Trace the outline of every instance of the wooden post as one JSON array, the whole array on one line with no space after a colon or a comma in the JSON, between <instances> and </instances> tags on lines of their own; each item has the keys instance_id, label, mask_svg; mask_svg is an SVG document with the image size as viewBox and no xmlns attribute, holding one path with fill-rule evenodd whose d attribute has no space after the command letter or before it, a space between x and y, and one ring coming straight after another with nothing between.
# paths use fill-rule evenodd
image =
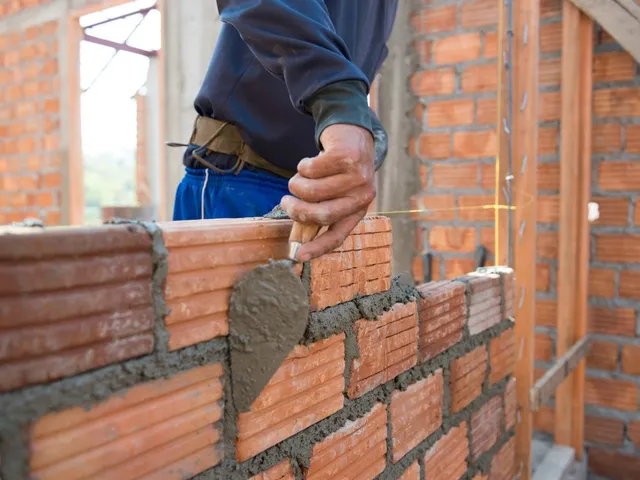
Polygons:
<instances>
[{"instance_id":1,"label":"wooden post","mask_svg":"<svg viewBox=\"0 0 640 480\"><path fill-rule=\"evenodd\" d=\"M536 234L538 126L539 71L539 0L513 0L513 38L512 42L513 76L513 113L512 144L513 186L515 211L512 238L514 253L514 265L516 280L516 297L515 332L517 359L516 368L518 414L519 420L516 426L516 449L520 478L526 480L531 479L531 442L533 433L530 400L530 392L533 382L534 353L533 348L535 328Z\"/></svg>"},{"instance_id":2,"label":"wooden post","mask_svg":"<svg viewBox=\"0 0 640 480\"><path fill-rule=\"evenodd\" d=\"M589 229L587 216L591 179L591 113L592 22L570 0L565 0L563 6L563 34L561 67L562 83L560 185L559 258L558 271L557 356L561 357L586 334L587 320ZM572 447L576 450L576 457L582 456L584 420L584 384L585 368L583 360L572 375L558 387L556 394L555 427L555 443Z\"/></svg>"},{"instance_id":3,"label":"wooden post","mask_svg":"<svg viewBox=\"0 0 640 480\"><path fill-rule=\"evenodd\" d=\"M508 21L508 10L504 1L499 1L498 42L498 78L497 101L497 121L496 125L497 145L495 191L495 204L499 206L495 211L495 265L502 266L510 266L509 251L510 227L509 220L511 211L500 206L510 205L510 184L506 180L509 174L510 146L510 135L508 130L511 126L509 120L511 115L509 97L511 93L511 80L508 63L510 59L503 52L509 52Z\"/></svg>"}]
</instances>

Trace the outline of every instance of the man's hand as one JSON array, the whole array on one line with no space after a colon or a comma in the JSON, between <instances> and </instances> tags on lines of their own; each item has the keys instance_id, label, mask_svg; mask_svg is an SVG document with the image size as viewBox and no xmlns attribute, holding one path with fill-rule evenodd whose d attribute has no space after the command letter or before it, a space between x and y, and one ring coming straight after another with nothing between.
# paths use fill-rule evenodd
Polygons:
<instances>
[{"instance_id":1,"label":"man's hand","mask_svg":"<svg viewBox=\"0 0 640 480\"><path fill-rule=\"evenodd\" d=\"M358 126L343 124L336 124L326 127L319 138L324 150L317 157L304 159L298 165L298 173L289 181L289 189L294 196L286 196L281 200L281 205L292 219L301 223L328 226L327 230L311 242L303 245L298 252L298 261L303 262L324 254L340 246L366 213L369 205L375 198L374 141L369 131Z\"/></svg>"}]
</instances>

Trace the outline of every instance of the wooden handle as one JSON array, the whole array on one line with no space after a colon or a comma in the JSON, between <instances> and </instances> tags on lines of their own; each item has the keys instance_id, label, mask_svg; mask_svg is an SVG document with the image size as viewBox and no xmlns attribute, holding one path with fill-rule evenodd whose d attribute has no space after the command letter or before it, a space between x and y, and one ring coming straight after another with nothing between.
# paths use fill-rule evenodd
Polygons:
<instances>
[{"instance_id":1,"label":"wooden handle","mask_svg":"<svg viewBox=\"0 0 640 480\"><path fill-rule=\"evenodd\" d=\"M289 239L289 243L296 242L302 244L308 243L314 239L317 235L321 227L319 225L305 224L294 222Z\"/></svg>"}]
</instances>

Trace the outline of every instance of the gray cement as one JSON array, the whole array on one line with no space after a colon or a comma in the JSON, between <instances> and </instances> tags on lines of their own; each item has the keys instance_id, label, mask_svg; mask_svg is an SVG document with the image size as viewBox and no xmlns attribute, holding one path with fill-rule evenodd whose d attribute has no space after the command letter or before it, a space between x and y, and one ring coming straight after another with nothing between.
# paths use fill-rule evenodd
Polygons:
<instances>
[{"instance_id":1,"label":"gray cement","mask_svg":"<svg viewBox=\"0 0 640 480\"><path fill-rule=\"evenodd\" d=\"M234 285L231 296L229 311L231 378L234 404L239 412L249 411L251 405L292 350L302 339L308 322L309 304L307 292L299 277L292 270L292 261L284 260L255 268Z\"/></svg>"}]
</instances>

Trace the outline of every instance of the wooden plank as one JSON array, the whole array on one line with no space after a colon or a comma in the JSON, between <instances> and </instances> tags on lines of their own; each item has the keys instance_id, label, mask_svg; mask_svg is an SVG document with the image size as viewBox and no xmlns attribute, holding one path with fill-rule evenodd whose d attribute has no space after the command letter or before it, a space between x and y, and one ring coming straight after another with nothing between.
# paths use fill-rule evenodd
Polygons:
<instances>
[{"instance_id":1,"label":"wooden plank","mask_svg":"<svg viewBox=\"0 0 640 480\"><path fill-rule=\"evenodd\" d=\"M539 0L520 0L512 2L513 14L513 39L512 43L513 73L513 126L512 130L513 186L515 211L513 228L514 264L516 279L516 300L515 331L517 355L516 372L519 421L516 426L516 453L519 466L520 479L527 480L531 479L531 443L533 431L530 404L530 390L533 383L535 314L536 244L537 175L539 80L539 18Z\"/></svg>"},{"instance_id":2,"label":"wooden plank","mask_svg":"<svg viewBox=\"0 0 640 480\"><path fill-rule=\"evenodd\" d=\"M575 337L581 338L587 335L588 325L589 271L590 245L590 227L588 217L588 204L591 198L592 112L593 60L593 50L592 45L594 24L590 17L582 13L580 17L580 105L579 122L580 144L580 161L579 198L576 208L579 212L578 225L579 236L577 240L579 249L577 260L578 264L575 300L576 304L575 312ZM584 453L584 401L585 393L586 359L582 359L573 375L572 441L571 445L574 449L578 461L582 461Z\"/></svg>"},{"instance_id":3,"label":"wooden plank","mask_svg":"<svg viewBox=\"0 0 640 480\"><path fill-rule=\"evenodd\" d=\"M561 357L581 338L586 334L587 322L589 238L588 209L591 186L591 108L592 82L592 46L593 22L569 1L565 0L563 7L563 52L561 68L562 76L560 207L559 263L558 270L557 356ZM560 445L573 446L579 459L583 452L584 418L584 384L585 368L583 363L569 380L558 387L556 398L555 442Z\"/></svg>"},{"instance_id":4,"label":"wooden plank","mask_svg":"<svg viewBox=\"0 0 640 480\"><path fill-rule=\"evenodd\" d=\"M568 0L564 0L562 20L561 107L560 196L559 240L557 283L558 296L556 353L558 358L562 357L576 341L574 325L576 303L574 297L576 292L577 270L578 208L579 157L580 71L580 11ZM568 446L571 442L573 385L570 381L558 387L555 412L555 443Z\"/></svg>"},{"instance_id":5,"label":"wooden plank","mask_svg":"<svg viewBox=\"0 0 640 480\"><path fill-rule=\"evenodd\" d=\"M636 9L631 10L626 7L632 3L625 0L571 0L577 7L599 24L626 50L634 57L636 61L640 62L640 43L637 39L640 38L640 19L636 17Z\"/></svg>"},{"instance_id":6,"label":"wooden plank","mask_svg":"<svg viewBox=\"0 0 640 480\"><path fill-rule=\"evenodd\" d=\"M509 170L510 142L508 130L504 127L510 115L509 108L509 98L511 87L506 55L498 54L498 80L497 119L496 128L498 149L496 157L495 205L501 206L509 204L509 185L506 181ZM495 211L495 265L502 266L509 266L509 238L511 231L509 223L509 210L498 206ZM502 0L499 5L498 40L498 52L509 52L507 31L508 27L507 8Z\"/></svg>"},{"instance_id":7,"label":"wooden plank","mask_svg":"<svg viewBox=\"0 0 640 480\"><path fill-rule=\"evenodd\" d=\"M533 411L538 411L543 404L550 399L554 393L563 382L583 361L589 350L590 344L590 338L587 334L580 341L575 344L539 379L531 390L531 407ZM557 407L557 398L556 400L556 409Z\"/></svg>"}]
</instances>

